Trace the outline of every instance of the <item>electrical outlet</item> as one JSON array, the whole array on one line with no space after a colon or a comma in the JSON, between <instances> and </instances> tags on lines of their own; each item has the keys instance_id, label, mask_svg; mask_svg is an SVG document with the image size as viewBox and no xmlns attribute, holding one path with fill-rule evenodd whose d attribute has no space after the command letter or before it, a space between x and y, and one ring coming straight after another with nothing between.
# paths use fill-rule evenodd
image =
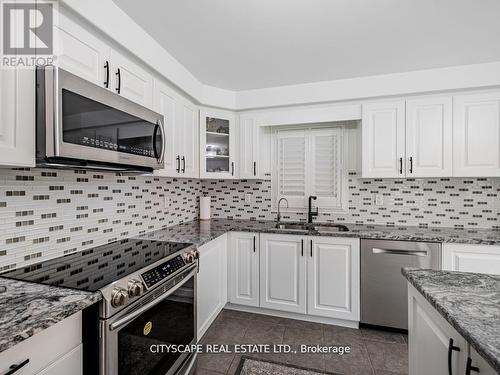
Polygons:
<instances>
[{"instance_id":1,"label":"electrical outlet","mask_svg":"<svg viewBox=\"0 0 500 375\"><path fill-rule=\"evenodd\" d=\"M245 203L249 204L250 203L252 202L252 194L248 193L245 193Z\"/></svg>"},{"instance_id":2,"label":"electrical outlet","mask_svg":"<svg viewBox=\"0 0 500 375\"><path fill-rule=\"evenodd\" d=\"M375 206L376 204L378 206L383 205L383 195L379 194L375 194Z\"/></svg>"}]
</instances>

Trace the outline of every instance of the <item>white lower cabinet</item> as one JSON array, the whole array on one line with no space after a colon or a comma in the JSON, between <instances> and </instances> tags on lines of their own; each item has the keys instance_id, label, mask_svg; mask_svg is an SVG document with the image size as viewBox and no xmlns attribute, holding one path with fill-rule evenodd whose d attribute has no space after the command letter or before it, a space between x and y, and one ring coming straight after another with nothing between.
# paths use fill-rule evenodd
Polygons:
<instances>
[{"instance_id":1,"label":"white lower cabinet","mask_svg":"<svg viewBox=\"0 0 500 375\"><path fill-rule=\"evenodd\" d=\"M200 265L197 280L197 328L198 338L201 338L205 332L215 319L227 302L227 235L225 234L198 248L200 255Z\"/></svg>"},{"instance_id":2,"label":"white lower cabinet","mask_svg":"<svg viewBox=\"0 0 500 375\"><path fill-rule=\"evenodd\" d=\"M296 313L306 313L306 278L305 249L307 236L291 235L260 234L260 239L260 307L267 308Z\"/></svg>"},{"instance_id":3,"label":"white lower cabinet","mask_svg":"<svg viewBox=\"0 0 500 375\"><path fill-rule=\"evenodd\" d=\"M324 237L309 237L309 250L307 264L307 293L308 297L307 308L307 314L349 320L359 320L360 314L360 296L359 292L360 268L359 239Z\"/></svg>"},{"instance_id":4,"label":"white lower cabinet","mask_svg":"<svg viewBox=\"0 0 500 375\"><path fill-rule=\"evenodd\" d=\"M228 283L228 298L229 302L241 305L259 307L259 233L248 233L234 232L229 234L229 239L228 258L229 264Z\"/></svg>"},{"instance_id":5,"label":"white lower cabinet","mask_svg":"<svg viewBox=\"0 0 500 375\"><path fill-rule=\"evenodd\" d=\"M500 274L500 246L482 245L452 244L445 243L443 246L443 270L493 274Z\"/></svg>"},{"instance_id":6,"label":"white lower cabinet","mask_svg":"<svg viewBox=\"0 0 500 375\"><path fill-rule=\"evenodd\" d=\"M78 375L82 374L82 314L79 312L73 315L8 349L0 354L0 374L8 373L11 366L19 366L25 362L27 363L21 367L14 373L17 375L32 375L36 374L51 375Z\"/></svg>"},{"instance_id":7,"label":"white lower cabinet","mask_svg":"<svg viewBox=\"0 0 500 375\"><path fill-rule=\"evenodd\" d=\"M408 324L409 352L409 375L421 375L425 374L442 375L455 374L453 375L467 374L467 362L470 357L472 366L476 366L480 370L470 372L471 375L476 373L490 375L497 374L482 357L477 354L466 341L434 308L412 285L408 284L408 304L409 320ZM451 354L450 364L448 358Z\"/></svg>"},{"instance_id":8,"label":"white lower cabinet","mask_svg":"<svg viewBox=\"0 0 500 375\"><path fill-rule=\"evenodd\" d=\"M292 235L268 234L260 234L260 307L295 313L346 320L359 321L360 308L359 295L359 239ZM233 248L231 251L241 252L241 250Z\"/></svg>"}]
</instances>

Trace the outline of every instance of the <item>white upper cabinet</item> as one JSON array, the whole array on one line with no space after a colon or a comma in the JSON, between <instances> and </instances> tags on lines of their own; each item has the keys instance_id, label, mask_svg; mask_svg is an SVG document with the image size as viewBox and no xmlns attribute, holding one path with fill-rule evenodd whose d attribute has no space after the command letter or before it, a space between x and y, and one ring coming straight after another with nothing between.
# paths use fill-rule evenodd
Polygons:
<instances>
[{"instance_id":1,"label":"white upper cabinet","mask_svg":"<svg viewBox=\"0 0 500 375\"><path fill-rule=\"evenodd\" d=\"M404 177L405 173L404 159L405 157L405 100L395 100L397 101L378 102L363 104L362 113L362 177L368 178L373 177Z\"/></svg>"},{"instance_id":2,"label":"white upper cabinet","mask_svg":"<svg viewBox=\"0 0 500 375\"><path fill-rule=\"evenodd\" d=\"M55 29L58 34L59 42L56 46L56 50L57 58L56 62L58 66L76 75L103 87L111 88L111 77L110 56L111 48L106 44L69 19L63 14L59 14L59 23Z\"/></svg>"},{"instance_id":3,"label":"white upper cabinet","mask_svg":"<svg viewBox=\"0 0 500 375\"><path fill-rule=\"evenodd\" d=\"M493 274L500 275L500 246L481 245L453 244L445 243L443 246L443 269L445 270L467 272Z\"/></svg>"},{"instance_id":4,"label":"white upper cabinet","mask_svg":"<svg viewBox=\"0 0 500 375\"><path fill-rule=\"evenodd\" d=\"M181 97L173 91L170 87L155 79L154 84L154 110L160 113L164 116L164 129L166 141L166 147L164 161L165 166L163 170L155 171L155 174L163 176L180 177L189 177L194 178L199 176L198 159L198 118L196 106Z\"/></svg>"},{"instance_id":5,"label":"white upper cabinet","mask_svg":"<svg viewBox=\"0 0 500 375\"><path fill-rule=\"evenodd\" d=\"M205 109L200 111L200 177L205 178L236 178L238 175L236 160L237 151L236 146L236 122L233 112L210 110Z\"/></svg>"},{"instance_id":6,"label":"white upper cabinet","mask_svg":"<svg viewBox=\"0 0 500 375\"><path fill-rule=\"evenodd\" d=\"M120 53L112 49L111 54L112 73L111 77L113 84L113 90L120 95L125 97L137 103L150 108L153 106L153 102L152 98L153 92L153 79L152 75L135 63Z\"/></svg>"},{"instance_id":7,"label":"white upper cabinet","mask_svg":"<svg viewBox=\"0 0 500 375\"><path fill-rule=\"evenodd\" d=\"M452 99L449 95L444 97L426 97L408 100L406 105L406 177L430 177L437 176L442 177L452 177Z\"/></svg>"},{"instance_id":8,"label":"white upper cabinet","mask_svg":"<svg viewBox=\"0 0 500 375\"><path fill-rule=\"evenodd\" d=\"M31 167L35 165L35 74L33 69L6 69L0 69L0 166L13 167Z\"/></svg>"},{"instance_id":9,"label":"white upper cabinet","mask_svg":"<svg viewBox=\"0 0 500 375\"><path fill-rule=\"evenodd\" d=\"M488 93L454 96L454 108L453 157L454 176L478 177L483 176L500 176L500 91Z\"/></svg>"},{"instance_id":10,"label":"white upper cabinet","mask_svg":"<svg viewBox=\"0 0 500 375\"><path fill-rule=\"evenodd\" d=\"M177 132L183 135L178 137L180 150L179 148L178 154L180 158L180 167L179 171L182 177L199 178L199 145L198 141L199 137L199 123L198 108L192 103L184 99L179 102L180 106L179 111L181 118L178 122Z\"/></svg>"},{"instance_id":11,"label":"white upper cabinet","mask_svg":"<svg viewBox=\"0 0 500 375\"><path fill-rule=\"evenodd\" d=\"M360 314L359 287L360 267L359 250L359 239L345 238L313 237L309 237L307 282L308 288L308 314L326 317L359 321Z\"/></svg>"},{"instance_id":12,"label":"white upper cabinet","mask_svg":"<svg viewBox=\"0 0 500 375\"><path fill-rule=\"evenodd\" d=\"M239 118L239 145L240 149L239 156L239 176L243 179L250 179L261 178L261 173L262 167L260 161L261 154L260 153L260 130L255 117L251 114L241 114Z\"/></svg>"},{"instance_id":13,"label":"white upper cabinet","mask_svg":"<svg viewBox=\"0 0 500 375\"><path fill-rule=\"evenodd\" d=\"M307 237L294 235L288 235L260 234L260 307L305 314L307 306L306 295L306 241Z\"/></svg>"},{"instance_id":14,"label":"white upper cabinet","mask_svg":"<svg viewBox=\"0 0 500 375\"><path fill-rule=\"evenodd\" d=\"M228 283L228 298L231 303L249 306L259 307L259 233L250 233L230 232L230 250L228 253L229 262Z\"/></svg>"}]
</instances>

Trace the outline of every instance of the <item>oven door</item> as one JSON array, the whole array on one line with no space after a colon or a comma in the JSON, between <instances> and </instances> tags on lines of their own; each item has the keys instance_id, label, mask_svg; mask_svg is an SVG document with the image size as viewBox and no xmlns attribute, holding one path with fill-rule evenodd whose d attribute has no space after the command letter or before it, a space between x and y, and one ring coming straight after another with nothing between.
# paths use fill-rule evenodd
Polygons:
<instances>
[{"instance_id":1,"label":"oven door","mask_svg":"<svg viewBox=\"0 0 500 375\"><path fill-rule=\"evenodd\" d=\"M102 337L101 348L101 375L163 375L177 374L185 369L187 362L194 360L194 353L173 353L166 350L161 351L161 345L193 345L197 343L196 330L196 268L184 276L181 275L150 292L135 304L116 316L101 322Z\"/></svg>"},{"instance_id":2,"label":"oven door","mask_svg":"<svg viewBox=\"0 0 500 375\"><path fill-rule=\"evenodd\" d=\"M59 68L45 67L44 71L45 149L47 158L62 158L101 163L106 163L155 169L163 168L164 145L163 116L104 88L96 85Z\"/></svg>"}]
</instances>

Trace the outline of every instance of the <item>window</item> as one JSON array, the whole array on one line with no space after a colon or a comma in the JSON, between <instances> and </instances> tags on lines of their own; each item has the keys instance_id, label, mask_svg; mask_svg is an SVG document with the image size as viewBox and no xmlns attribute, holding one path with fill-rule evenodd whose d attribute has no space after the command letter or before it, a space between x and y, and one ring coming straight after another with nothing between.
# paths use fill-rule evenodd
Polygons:
<instances>
[{"instance_id":1,"label":"window","mask_svg":"<svg viewBox=\"0 0 500 375\"><path fill-rule=\"evenodd\" d=\"M314 205L325 211L333 211L344 210L346 206L347 175L344 166L344 129L340 127L297 127L277 128L274 132L274 140L272 177L273 201L274 206L280 198L286 198L290 209L298 211L307 209L308 197L315 194L318 198Z\"/></svg>"}]
</instances>

